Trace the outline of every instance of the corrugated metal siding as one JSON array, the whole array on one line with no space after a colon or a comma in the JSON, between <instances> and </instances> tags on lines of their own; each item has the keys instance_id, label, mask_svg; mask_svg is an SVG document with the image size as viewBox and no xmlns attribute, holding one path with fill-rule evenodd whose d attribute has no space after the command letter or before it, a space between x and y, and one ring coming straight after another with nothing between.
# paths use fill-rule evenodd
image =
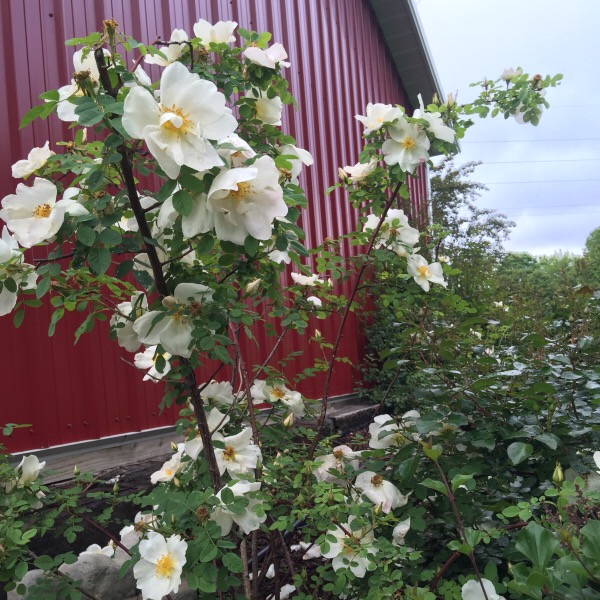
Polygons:
<instances>
[{"instance_id":1,"label":"corrugated metal siding","mask_svg":"<svg viewBox=\"0 0 600 600\"><path fill-rule=\"evenodd\" d=\"M158 36L167 40L175 27L191 32L197 19L237 21L244 28L273 32L273 40L284 43L293 64L286 74L302 112L286 111L283 124L316 159L303 180L312 208L302 221L309 245L316 245L326 237L334 237L354 227L357 215L339 191L325 197L321 192L337 180L337 167L357 162L361 141L361 127L352 117L363 112L367 102L408 103L367 0L128 0L3 0L0 4L0 29L1 37L0 80L6 84L0 94L0 134L11 146L0 157L0 197L13 193L16 182L10 178L10 165L25 156L32 147L71 138L66 126L54 117L18 132L20 118L42 92L68 83L71 73L73 48L66 48L62 40L99 29L104 18L113 18L133 37L148 44ZM0 320L0 422L32 423L32 428L17 431L9 443L11 451L44 447L156 427L173 422L174 411L159 414L160 385L142 384L140 373L125 363L133 358L107 339L107 326L99 327L73 347L73 332L79 322L65 317L51 341L46 337L49 309L29 310L21 330L14 332L9 318ZM352 318L347 325L341 353L357 364L363 346L358 322ZM333 396L352 392L358 373L347 365L338 366L329 394ZM424 225L425 181L413 182L414 205L411 209L415 224ZM249 344L247 362L257 364L269 351L274 340L260 333L258 348ZM310 347L287 367L290 376L311 364L314 357ZM282 345L280 357L306 346L306 342L291 332ZM310 397L319 397L322 381L318 378L302 382L298 388ZM329 340L335 335L336 318L327 323L315 322ZM36 257L44 256L45 250L37 248L30 253ZM348 283L338 289L347 295Z\"/></svg>"}]
</instances>

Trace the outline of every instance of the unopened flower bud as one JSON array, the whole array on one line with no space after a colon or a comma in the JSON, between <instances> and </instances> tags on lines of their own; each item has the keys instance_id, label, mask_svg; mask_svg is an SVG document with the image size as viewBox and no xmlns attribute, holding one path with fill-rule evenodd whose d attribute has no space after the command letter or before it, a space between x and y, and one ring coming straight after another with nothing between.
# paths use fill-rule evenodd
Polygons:
<instances>
[{"instance_id":1,"label":"unopened flower bud","mask_svg":"<svg viewBox=\"0 0 600 600\"><path fill-rule=\"evenodd\" d=\"M174 452L178 452L178 445L176 443L172 442L170 442L170 446L172 451Z\"/></svg>"},{"instance_id":2,"label":"unopened flower bud","mask_svg":"<svg viewBox=\"0 0 600 600\"><path fill-rule=\"evenodd\" d=\"M115 482L112 489L113 493L116 494L119 492L119 487L118 482L115 481Z\"/></svg>"},{"instance_id":3,"label":"unopened flower bud","mask_svg":"<svg viewBox=\"0 0 600 600\"><path fill-rule=\"evenodd\" d=\"M517 69L509 68L505 68L502 73L501 75L501 79L507 83L511 81L514 77L519 76L522 74L522 69L518 68Z\"/></svg>"},{"instance_id":4,"label":"unopened flower bud","mask_svg":"<svg viewBox=\"0 0 600 600\"><path fill-rule=\"evenodd\" d=\"M173 308L178 305L178 303L177 299L173 296L165 296L162 300L162 305L166 308Z\"/></svg>"},{"instance_id":5,"label":"unopened flower bud","mask_svg":"<svg viewBox=\"0 0 600 600\"><path fill-rule=\"evenodd\" d=\"M206 523L210 517L210 512L207 507L203 506L201 506L196 509L195 513L196 517L200 523Z\"/></svg>"},{"instance_id":6,"label":"unopened flower bud","mask_svg":"<svg viewBox=\"0 0 600 600\"><path fill-rule=\"evenodd\" d=\"M247 66L244 66L242 72L242 79L247 80L248 78L248 70Z\"/></svg>"},{"instance_id":7,"label":"unopened flower bud","mask_svg":"<svg viewBox=\"0 0 600 600\"><path fill-rule=\"evenodd\" d=\"M379 505L376 505L373 511L376 516L379 516L382 512L382 504L377 504Z\"/></svg>"},{"instance_id":8,"label":"unopened flower bud","mask_svg":"<svg viewBox=\"0 0 600 600\"><path fill-rule=\"evenodd\" d=\"M449 92L447 95L446 104L448 108L449 108L455 105L456 101L452 92Z\"/></svg>"},{"instance_id":9,"label":"unopened flower bud","mask_svg":"<svg viewBox=\"0 0 600 600\"><path fill-rule=\"evenodd\" d=\"M315 329L314 332L314 338L316 339L320 339L322 338L322 334L319 329Z\"/></svg>"},{"instance_id":10,"label":"unopened flower bud","mask_svg":"<svg viewBox=\"0 0 600 600\"><path fill-rule=\"evenodd\" d=\"M76 464L73 469L73 473L76 478L80 473L80 470L78 466Z\"/></svg>"},{"instance_id":11,"label":"unopened flower bud","mask_svg":"<svg viewBox=\"0 0 600 600\"><path fill-rule=\"evenodd\" d=\"M290 413L284 420L283 422L283 426L287 428L288 428L293 425L294 421L294 413Z\"/></svg>"},{"instance_id":12,"label":"unopened flower bud","mask_svg":"<svg viewBox=\"0 0 600 600\"><path fill-rule=\"evenodd\" d=\"M253 280L246 285L245 290L246 294L250 294L258 287L261 282L261 278L258 278Z\"/></svg>"},{"instance_id":13,"label":"unopened flower bud","mask_svg":"<svg viewBox=\"0 0 600 600\"><path fill-rule=\"evenodd\" d=\"M342 183L344 183L348 181L348 174L340 167L338 167L338 177Z\"/></svg>"},{"instance_id":14,"label":"unopened flower bud","mask_svg":"<svg viewBox=\"0 0 600 600\"><path fill-rule=\"evenodd\" d=\"M438 92L434 92L433 96L432 97L432 104L434 104L438 105L439 103L439 97L437 93Z\"/></svg>"},{"instance_id":15,"label":"unopened flower bud","mask_svg":"<svg viewBox=\"0 0 600 600\"><path fill-rule=\"evenodd\" d=\"M181 487L181 483L179 479L176 477L173 478L173 483L177 488Z\"/></svg>"},{"instance_id":16,"label":"unopened flower bud","mask_svg":"<svg viewBox=\"0 0 600 600\"><path fill-rule=\"evenodd\" d=\"M557 460L556 465L552 476L552 480L556 487L560 487L561 485L564 481L564 473L560 463Z\"/></svg>"},{"instance_id":17,"label":"unopened flower bud","mask_svg":"<svg viewBox=\"0 0 600 600\"><path fill-rule=\"evenodd\" d=\"M103 20L103 27L105 31L108 35L112 37L117 29L118 29L118 22L113 19L105 19L107 20Z\"/></svg>"}]
</instances>

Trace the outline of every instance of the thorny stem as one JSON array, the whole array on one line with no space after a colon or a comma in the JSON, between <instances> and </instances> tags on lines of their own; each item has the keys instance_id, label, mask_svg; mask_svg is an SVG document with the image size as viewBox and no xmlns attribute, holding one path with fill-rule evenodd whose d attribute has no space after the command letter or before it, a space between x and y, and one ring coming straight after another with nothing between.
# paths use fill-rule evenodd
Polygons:
<instances>
[{"instance_id":1,"label":"thorny stem","mask_svg":"<svg viewBox=\"0 0 600 600\"><path fill-rule=\"evenodd\" d=\"M437 459L433 461L439 473L446 490L448 499L451 505L460 533L465 544L470 547L468 541L464 527L452 490L444 473ZM470 549L469 557L477 579L482 591L485 600L489 600L486 590L483 583L481 575L474 556L473 550Z\"/></svg>"},{"instance_id":2,"label":"thorny stem","mask_svg":"<svg viewBox=\"0 0 600 600\"><path fill-rule=\"evenodd\" d=\"M116 537L107 530L97 523L91 519L85 516L80 514L79 517L87 524L101 532L105 535L118 547L131 556L131 553L128 548L123 545Z\"/></svg>"},{"instance_id":3,"label":"thorny stem","mask_svg":"<svg viewBox=\"0 0 600 600\"><path fill-rule=\"evenodd\" d=\"M144 243L146 253L151 266L156 288L161 297L169 296L169 292L162 269L162 265L154 245L149 242L153 237L145 217L145 213L138 194L129 153L124 143L118 150L121 156L120 162L122 177L126 187L129 200ZM209 472L216 493L221 487L221 480L208 425L206 415L197 385L196 377L190 361L180 356L180 364L187 373L185 378L188 392L193 406L203 444ZM104 55L101 49L97 49L94 54L99 71L101 82L106 92L116 98L116 90L111 87Z\"/></svg>"},{"instance_id":4,"label":"thorny stem","mask_svg":"<svg viewBox=\"0 0 600 600\"><path fill-rule=\"evenodd\" d=\"M336 340L333 347L327 370L321 403L321 410L317 426L316 433L308 453L307 460L312 460L318 443L321 437L325 422L327 411L327 402L329 395L329 389L335 363L335 359L338 353L347 320L360 283L369 263L366 259L372 251L378 234L389 210L396 200L403 182L399 182L396 186L383 211L378 224L373 233L363 261L358 273L351 293L346 304L338 330Z\"/></svg>"},{"instance_id":5,"label":"thorny stem","mask_svg":"<svg viewBox=\"0 0 600 600\"><path fill-rule=\"evenodd\" d=\"M244 594L248 600L252 598L251 582L250 582L248 568L248 556L245 536L240 543L240 557L242 561L243 567L243 582Z\"/></svg>"}]
</instances>

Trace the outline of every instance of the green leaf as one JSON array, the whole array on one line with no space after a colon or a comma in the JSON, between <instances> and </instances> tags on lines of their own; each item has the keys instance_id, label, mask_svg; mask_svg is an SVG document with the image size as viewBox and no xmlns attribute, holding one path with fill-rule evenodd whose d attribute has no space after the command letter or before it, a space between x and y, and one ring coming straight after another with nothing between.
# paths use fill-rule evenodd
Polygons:
<instances>
[{"instance_id":1,"label":"green leaf","mask_svg":"<svg viewBox=\"0 0 600 600\"><path fill-rule=\"evenodd\" d=\"M96 248L91 248L88 254L88 263L91 269L98 275L104 274L109 268L111 261L111 253L107 248L101 247L94 247Z\"/></svg>"},{"instance_id":2,"label":"green leaf","mask_svg":"<svg viewBox=\"0 0 600 600\"><path fill-rule=\"evenodd\" d=\"M461 485L465 485L469 482L473 481L473 474L458 474L453 477L451 481L451 485L452 491L456 491Z\"/></svg>"},{"instance_id":3,"label":"green leaf","mask_svg":"<svg viewBox=\"0 0 600 600\"><path fill-rule=\"evenodd\" d=\"M40 117L46 107L45 108L45 104L35 106L26 112L21 121L19 127L20 130L29 124L37 118Z\"/></svg>"},{"instance_id":4,"label":"green leaf","mask_svg":"<svg viewBox=\"0 0 600 600\"><path fill-rule=\"evenodd\" d=\"M15 328L19 328L21 325L24 319L25 314L24 310L19 310L14 314L13 319L13 323Z\"/></svg>"},{"instance_id":5,"label":"green leaf","mask_svg":"<svg viewBox=\"0 0 600 600\"><path fill-rule=\"evenodd\" d=\"M101 110L95 107L88 110L84 111L78 115L78 122L81 126L88 127L92 126L100 122L103 118L104 114Z\"/></svg>"},{"instance_id":6,"label":"green leaf","mask_svg":"<svg viewBox=\"0 0 600 600\"><path fill-rule=\"evenodd\" d=\"M447 496L447 491L443 481L434 480L427 478L421 482L421 485L434 490L446 496Z\"/></svg>"},{"instance_id":7,"label":"green leaf","mask_svg":"<svg viewBox=\"0 0 600 600\"><path fill-rule=\"evenodd\" d=\"M77 238L79 242L86 246L91 247L95 242L97 233L91 228L83 225L78 228L77 233Z\"/></svg>"},{"instance_id":8,"label":"green leaf","mask_svg":"<svg viewBox=\"0 0 600 600\"><path fill-rule=\"evenodd\" d=\"M582 551L585 556L597 562L600 562L600 521L595 520L591 520L581 529L581 533L584 538L584 541Z\"/></svg>"},{"instance_id":9,"label":"green leaf","mask_svg":"<svg viewBox=\"0 0 600 600\"><path fill-rule=\"evenodd\" d=\"M108 228L106 228L100 232L98 239L99 243L111 247L120 244L122 240L122 236L118 231Z\"/></svg>"},{"instance_id":10,"label":"green leaf","mask_svg":"<svg viewBox=\"0 0 600 600\"><path fill-rule=\"evenodd\" d=\"M205 255L211 252L214 246L214 240L212 236L207 233L200 238L196 246L196 250L199 255Z\"/></svg>"},{"instance_id":11,"label":"green leaf","mask_svg":"<svg viewBox=\"0 0 600 600\"><path fill-rule=\"evenodd\" d=\"M251 236L247 236L244 242L244 248L247 255L251 257L255 256L258 250L259 243L256 239Z\"/></svg>"},{"instance_id":12,"label":"green leaf","mask_svg":"<svg viewBox=\"0 0 600 600\"><path fill-rule=\"evenodd\" d=\"M173 196L173 206L176 211L180 214L184 216L189 216L193 208L194 202L193 198L188 191L184 190L178 190Z\"/></svg>"},{"instance_id":13,"label":"green leaf","mask_svg":"<svg viewBox=\"0 0 600 600\"><path fill-rule=\"evenodd\" d=\"M515 546L516 550L522 554L536 566L541 569L545 568L553 554L559 548L559 542L550 532L535 522L531 522L522 530L517 539Z\"/></svg>"},{"instance_id":14,"label":"green leaf","mask_svg":"<svg viewBox=\"0 0 600 600\"><path fill-rule=\"evenodd\" d=\"M131 271L134 265L134 260L128 260L124 261L118 265L115 271L115 276L122 279L125 275Z\"/></svg>"},{"instance_id":15,"label":"green leaf","mask_svg":"<svg viewBox=\"0 0 600 600\"><path fill-rule=\"evenodd\" d=\"M531 456L533 449L533 445L521 442L513 442L507 449L507 453L512 463L515 465L519 464Z\"/></svg>"},{"instance_id":16,"label":"green leaf","mask_svg":"<svg viewBox=\"0 0 600 600\"><path fill-rule=\"evenodd\" d=\"M559 439L555 435L551 434L547 434L543 433L534 437L535 440L542 443L551 449L556 450L558 446Z\"/></svg>"},{"instance_id":17,"label":"green leaf","mask_svg":"<svg viewBox=\"0 0 600 600\"><path fill-rule=\"evenodd\" d=\"M49 290L51 286L51 277L43 277L37 284L35 293L38 299L42 298Z\"/></svg>"},{"instance_id":18,"label":"green leaf","mask_svg":"<svg viewBox=\"0 0 600 600\"><path fill-rule=\"evenodd\" d=\"M234 573L241 573L243 570L243 563L240 557L233 553L227 553L222 556L222 559L224 566Z\"/></svg>"},{"instance_id":19,"label":"green leaf","mask_svg":"<svg viewBox=\"0 0 600 600\"><path fill-rule=\"evenodd\" d=\"M196 194L199 194L205 192L204 183L201 179L193 175L187 174L182 174L178 179L180 186Z\"/></svg>"}]
</instances>

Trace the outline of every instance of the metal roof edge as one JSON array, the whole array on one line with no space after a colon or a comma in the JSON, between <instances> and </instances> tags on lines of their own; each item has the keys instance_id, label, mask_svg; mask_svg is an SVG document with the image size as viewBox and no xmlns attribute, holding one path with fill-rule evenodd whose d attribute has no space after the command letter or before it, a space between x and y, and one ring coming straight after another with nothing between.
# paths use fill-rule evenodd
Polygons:
<instances>
[{"instance_id":1,"label":"metal roof edge","mask_svg":"<svg viewBox=\"0 0 600 600\"><path fill-rule=\"evenodd\" d=\"M395 64L396 68L413 108L418 105L418 93L422 94L424 103L429 104L435 92L442 102L445 97L423 30L416 8L412 0L369 0Z\"/></svg>"}]
</instances>

